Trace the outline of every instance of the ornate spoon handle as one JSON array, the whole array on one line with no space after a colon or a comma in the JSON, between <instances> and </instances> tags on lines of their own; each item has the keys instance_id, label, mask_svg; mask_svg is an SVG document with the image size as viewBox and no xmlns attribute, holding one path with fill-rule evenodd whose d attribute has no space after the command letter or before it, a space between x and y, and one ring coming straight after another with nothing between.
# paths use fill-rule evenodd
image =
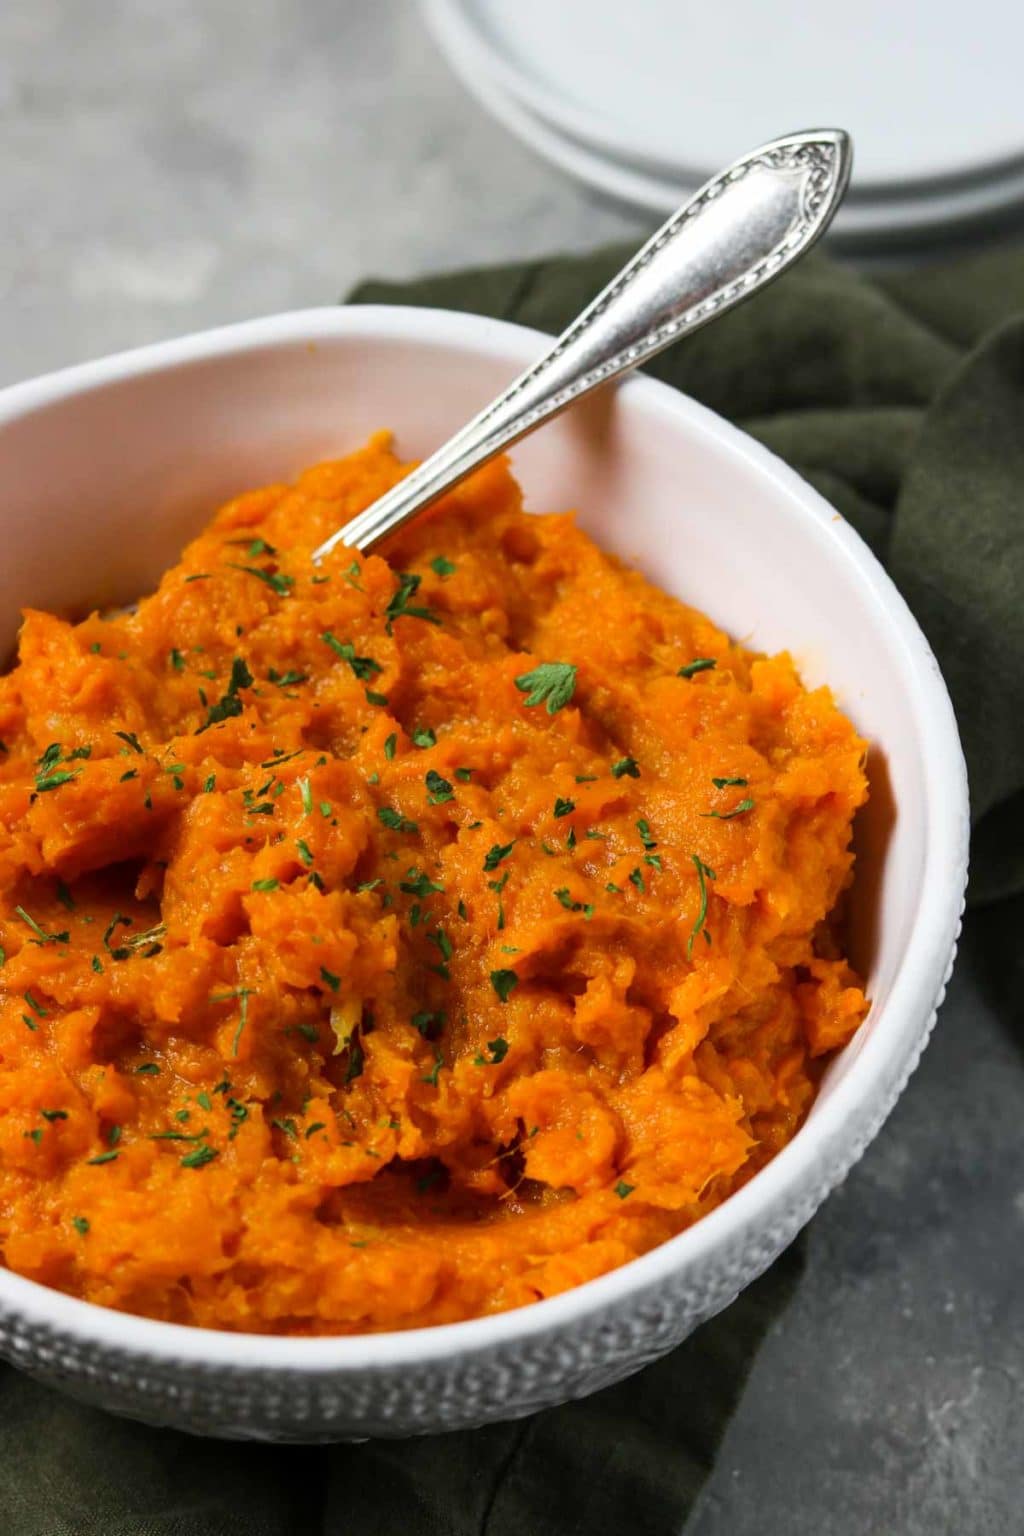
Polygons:
<instances>
[{"instance_id":1,"label":"ornate spoon handle","mask_svg":"<svg viewBox=\"0 0 1024 1536\"><path fill-rule=\"evenodd\" d=\"M599 385L637 367L665 347L723 313L771 281L807 251L827 229L847 188L852 161L851 139L841 130L820 130L789 135L758 148L707 183L649 241L541 357L487 407L385 495L324 542L314 554L318 561L339 542L366 552L477 467Z\"/></svg>"}]
</instances>

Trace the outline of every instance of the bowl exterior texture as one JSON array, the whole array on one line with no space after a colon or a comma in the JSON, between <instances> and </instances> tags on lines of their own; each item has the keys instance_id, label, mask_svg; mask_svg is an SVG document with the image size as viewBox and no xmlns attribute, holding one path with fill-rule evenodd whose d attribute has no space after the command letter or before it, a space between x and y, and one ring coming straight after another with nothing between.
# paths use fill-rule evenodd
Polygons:
<instances>
[{"instance_id":1,"label":"bowl exterior texture","mask_svg":"<svg viewBox=\"0 0 1024 1536\"><path fill-rule=\"evenodd\" d=\"M614 1273L522 1311L429 1330L341 1339L288 1339L212 1333L111 1313L0 1271L0 1355L82 1400L155 1424L218 1436L302 1442L433 1433L522 1416L612 1384L668 1351L727 1304L783 1250L874 1138L918 1061L951 972L963 903L968 837L966 780L952 711L934 659L905 605L874 558L817 494L770 454L706 410L654 381L638 379L565 415L519 448L513 463L536 510L580 509L582 523L601 541L758 648L791 648L810 684L828 680L872 743L872 801L859 832L854 937L874 1005L866 1026L830 1068L806 1126L771 1164L696 1227ZM68 608L125 601L150 586L221 499L358 446L372 430L392 425L406 455L426 454L541 351L543 338L515 326L440 312L364 308L281 315L108 359L0 392L0 467L6 559L0 573L0 638L9 649L23 604Z\"/></svg>"}]
</instances>

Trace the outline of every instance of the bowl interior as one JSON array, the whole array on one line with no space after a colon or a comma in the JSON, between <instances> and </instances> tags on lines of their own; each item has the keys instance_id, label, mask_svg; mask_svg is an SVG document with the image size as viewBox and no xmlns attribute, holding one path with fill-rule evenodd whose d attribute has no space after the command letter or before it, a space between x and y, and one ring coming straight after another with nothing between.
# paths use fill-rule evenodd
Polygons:
<instances>
[{"instance_id":1,"label":"bowl interior","mask_svg":"<svg viewBox=\"0 0 1024 1536\"><path fill-rule=\"evenodd\" d=\"M202 344L176 343L35 382L0 397L0 479L6 555L0 572L0 654L9 651L23 605L78 613L146 592L221 500L252 485L287 478L318 458L342 454L382 427L393 428L401 454L419 458L435 447L539 353L541 342L532 332L466 317L371 308L316 312L207 335ZM854 958L866 972L874 1005L865 1029L829 1069L817 1108L835 1091L882 1017L914 921L925 861L928 794L916 725L920 709L905 640L869 574L858 537L780 463L706 412L659 386L638 379L586 402L519 445L512 457L531 511L576 509L592 536L756 649L790 649L809 685L827 682L871 743L872 799L857 828L860 861L851 917Z\"/></svg>"}]
</instances>

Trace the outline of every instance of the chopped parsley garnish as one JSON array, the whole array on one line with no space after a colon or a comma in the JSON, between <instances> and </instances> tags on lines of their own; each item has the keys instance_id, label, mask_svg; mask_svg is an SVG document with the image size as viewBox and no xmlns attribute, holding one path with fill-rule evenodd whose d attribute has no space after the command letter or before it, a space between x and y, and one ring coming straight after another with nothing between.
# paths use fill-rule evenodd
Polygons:
<instances>
[{"instance_id":1,"label":"chopped parsley garnish","mask_svg":"<svg viewBox=\"0 0 1024 1536\"><path fill-rule=\"evenodd\" d=\"M377 815L380 822L386 827L395 831L413 834L418 832L418 824L406 818L399 812L391 807L384 806L378 808Z\"/></svg>"},{"instance_id":2,"label":"chopped parsley garnish","mask_svg":"<svg viewBox=\"0 0 1024 1536\"><path fill-rule=\"evenodd\" d=\"M41 1109L40 1113L44 1119L51 1123L58 1121L69 1119L67 1111L60 1109Z\"/></svg>"},{"instance_id":3,"label":"chopped parsley garnish","mask_svg":"<svg viewBox=\"0 0 1024 1536\"><path fill-rule=\"evenodd\" d=\"M444 886L434 882L424 873L413 867L408 870L406 879L402 880L399 885L399 889L403 892L414 896L421 900L434 893L440 893L444 892Z\"/></svg>"},{"instance_id":4,"label":"chopped parsley garnish","mask_svg":"<svg viewBox=\"0 0 1024 1536\"><path fill-rule=\"evenodd\" d=\"M431 769L426 774L425 781L428 792L428 803L432 805L439 805L454 800L454 792L452 784L444 778L435 770Z\"/></svg>"},{"instance_id":5,"label":"chopped parsley garnish","mask_svg":"<svg viewBox=\"0 0 1024 1536\"><path fill-rule=\"evenodd\" d=\"M31 916L22 906L18 905L14 909L16 914L32 931L36 937L30 941L41 946L50 943L68 943L70 939L69 931L62 931L54 933L47 933Z\"/></svg>"},{"instance_id":6,"label":"chopped parsley garnish","mask_svg":"<svg viewBox=\"0 0 1024 1536\"><path fill-rule=\"evenodd\" d=\"M389 703L388 697L383 694L367 688L364 692L366 700L369 704L380 707L387 707Z\"/></svg>"},{"instance_id":7,"label":"chopped parsley garnish","mask_svg":"<svg viewBox=\"0 0 1024 1536\"><path fill-rule=\"evenodd\" d=\"M422 749L432 748L436 744L436 736L433 730L428 727L420 727L412 733L412 740L415 745Z\"/></svg>"},{"instance_id":8,"label":"chopped parsley garnish","mask_svg":"<svg viewBox=\"0 0 1024 1536\"><path fill-rule=\"evenodd\" d=\"M98 1166L112 1162L118 1158L118 1153L115 1149L114 1151L107 1151L87 1160L86 1166Z\"/></svg>"},{"instance_id":9,"label":"chopped parsley garnish","mask_svg":"<svg viewBox=\"0 0 1024 1536\"><path fill-rule=\"evenodd\" d=\"M754 808L755 801L748 797L741 800L737 805L727 812L721 812L716 810L706 813L701 813L702 817L727 820L745 814Z\"/></svg>"},{"instance_id":10,"label":"chopped parsley garnish","mask_svg":"<svg viewBox=\"0 0 1024 1536\"><path fill-rule=\"evenodd\" d=\"M439 1046L435 1052L435 1056L434 1065L430 1074L424 1076L421 1080L428 1085L436 1087L438 1084L440 1070L444 1063L443 1052Z\"/></svg>"},{"instance_id":11,"label":"chopped parsley garnish","mask_svg":"<svg viewBox=\"0 0 1024 1536\"><path fill-rule=\"evenodd\" d=\"M710 944L710 937L705 928L708 906L707 879L715 880L716 876L714 871L701 860L698 855L692 854L691 860L697 872L700 895L700 903L698 916L687 942L687 959L692 958L693 945L698 935L703 931L706 941Z\"/></svg>"},{"instance_id":12,"label":"chopped parsley garnish","mask_svg":"<svg viewBox=\"0 0 1024 1536\"><path fill-rule=\"evenodd\" d=\"M623 1200L629 1196L636 1187L620 1179L614 1187L614 1192L619 1198Z\"/></svg>"},{"instance_id":13,"label":"chopped parsley garnish","mask_svg":"<svg viewBox=\"0 0 1024 1536\"><path fill-rule=\"evenodd\" d=\"M56 891L57 898L67 911L75 910L76 904L68 888L62 880L58 880Z\"/></svg>"},{"instance_id":14,"label":"chopped parsley garnish","mask_svg":"<svg viewBox=\"0 0 1024 1536\"><path fill-rule=\"evenodd\" d=\"M90 1224L87 1218L80 1216L76 1216L72 1218L72 1225L77 1233L82 1236L87 1235L90 1229Z\"/></svg>"},{"instance_id":15,"label":"chopped parsley garnish","mask_svg":"<svg viewBox=\"0 0 1024 1536\"><path fill-rule=\"evenodd\" d=\"M410 600L415 596L421 584L422 579L420 575L412 573L399 573L399 585L390 600L385 611L386 633L391 634L394 621L400 617L417 618L437 625L441 623L441 618L426 607L412 604Z\"/></svg>"},{"instance_id":16,"label":"chopped parsley garnish","mask_svg":"<svg viewBox=\"0 0 1024 1536\"><path fill-rule=\"evenodd\" d=\"M124 741L131 750L137 754L142 755L144 750L136 734L132 732L116 730L113 734Z\"/></svg>"},{"instance_id":17,"label":"chopped parsley garnish","mask_svg":"<svg viewBox=\"0 0 1024 1536\"><path fill-rule=\"evenodd\" d=\"M253 676L244 658L235 657L232 662L228 692L234 694L245 688L251 688L254 682Z\"/></svg>"},{"instance_id":18,"label":"chopped parsley garnish","mask_svg":"<svg viewBox=\"0 0 1024 1536\"><path fill-rule=\"evenodd\" d=\"M425 1038L431 1039L443 1028L445 1020L445 1014L442 1010L416 1012L411 1019L412 1027Z\"/></svg>"},{"instance_id":19,"label":"chopped parsley garnish","mask_svg":"<svg viewBox=\"0 0 1024 1536\"><path fill-rule=\"evenodd\" d=\"M611 767L611 773L616 779L625 776L639 779L640 773L639 766L634 758L627 756L615 762Z\"/></svg>"},{"instance_id":20,"label":"chopped parsley garnish","mask_svg":"<svg viewBox=\"0 0 1024 1536\"><path fill-rule=\"evenodd\" d=\"M181 651L176 648L172 648L169 654L169 661L171 666L175 671L180 672L184 670L185 666L185 659Z\"/></svg>"},{"instance_id":21,"label":"chopped parsley garnish","mask_svg":"<svg viewBox=\"0 0 1024 1536\"><path fill-rule=\"evenodd\" d=\"M384 745L384 752L386 759L390 761L394 759L397 745L397 733L391 733L386 739Z\"/></svg>"},{"instance_id":22,"label":"chopped parsley garnish","mask_svg":"<svg viewBox=\"0 0 1024 1536\"><path fill-rule=\"evenodd\" d=\"M474 1065L484 1066L489 1065L498 1065L504 1060L508 1052L509 1046L507 1040L500 1036L487 1042L487 1049L490 1054L490 1061L482 1055L477 1055L474 1059Z\"/></svg>"},{"instance_id":23,"label":"chopped parsley garnish","mask_svg":"<svg viewBox=\"0 0 1024 1536\"><path fill-rule=\"evenodd\" d=\"M578 901L573 900L567 887L562 887L554 891L555 897L565 909L572 912L576 912L584 910L584 904Z\"/></svg>"},{"instance_id":24,"label":"chopped parsley garnish","mask_svg":"<svg viewBox=\"0 0 1024 1536\"><path fill-rule=\"evenodd\" d=\"M713 669L717 664L715 658L700 657L695 659L678 670L677 677L689 678L703 671Z\"/></svg>"},{"instance_id":25,"label":"chopped parsley garnish","mask_svg":"<svg viewBox=\"0 0 1024 1536\"><path fill-rule=\"evenodd\" d=\"M338 992L340 985L340 977L334 974L324 967L320 967L320 977L329 987L334 993Z\"/></svg>"},{"instance_id":26,"label":"chopped parsley garnish","mask_svg":"<svg viewBox=\"0 0 1024 1536\"><path fill-rule=\"evenodd\" d=\"M51 791L73 780L80 774L81 770L58 770L49 774L38 776L35 781L35 792L40 793Z\"/></svg>"},{"instance_id":27,"label":"chopped parsley garnish","mask_svg":"<svg viewBox=\"0 0 1024 1536\"><path fill-rule=\"evenodd\" d=\"M642 871L639 867L635 867L631 872L629 876L629 880L638 890L643 895L646 889Z\"/></svg>"},{"instance_id":28,"label":"chopped parsley garnish","mask_svg":"<svg viewBox=\"0 0 1024 1536\"><path fill-rule=\"evenodd\" d=\"M747 787L749 781L744 777L712 777L711 781L716 788L733 787Z\"/></svg>"},{"instance_id":29,"label":"chopped parsley garnish","mask_svg":"<svg viewBox=\"0 0 1024 1536\"><path fill-rule=\"evenodd\" d=\"M252 882L251 890L262 893L269 893L279 889L279 882L277 878L270 877Z\"/></svg>"},{"instance_id":30,"label":"chopped parsley garnish","mask_svg":"<svg viewBox=\"0 0 1024 1536\"><path fill-rule=\"evenodd\" d=\"M509 996L519 982L519 978L517 972L511 969L499 969L490 972L490 980L495 993L503 1004L507 1003Z\"/></svg>"},{"instance_id":31,"label":"chopped parsley garnish","mask_svg":"<svg viewBox=\"0 0 1024 1536\"><path fill-rule=\"evenodd\" d=\"M431 568L439 577L444 578L456 571L457 566L443 555L439 555L430 561Z\"/></svg>"},{"instance_id":32,"label":"chopped parsley garnish","mask_svg":"<svg viewBox=\"0 0 1024 1536\"><path fill-rule=\"evenodd\" d=\"M639 833L643 846L648 850L652 850L657 846L657 842L652 837L649 825L646 819L641 818L636 822L636 826Z\"/></svg>"},{"instance_id":33,"label":"chopped parsley garnish","mask_svg":"<svg viewBox=\"0 0 1024 1536\"><path fill-rule=\"evenodd\" d=\"M288 670L279 674L272 666L268 671L268 679L273 685L283 688L299 685L309 680L307 675L295 670Z\"/></svg>"},{"instance_id":34,"label":"chopped parsley garnish","mask_svg":"<svg viewBox=\"0 0 1024 1536\"><path fill-rule=\"evenodd\" d=\"M506 845L493 845L485 857L483 866L484 872L492 872L497 869L499 865L511 852L514 846L514 840Z\"/></svg>"},{"instance_id":35,"label":"chopped parsley garnish","mask_svg":"<svg viewBox=\"0 0 1024 1536\"><path fill-rule=\"evenodd\" d=\"M308 868L312 867L314 860L314 856L307 843L302 839L297 839L296 845L300 858L304 866Z\"/></svg>"},{"instance_id":36,"label":"chopped parsley garnish","mask_svg":"<svg viewBox=\"0 0 1024 1536\"><path fill-rule=\"evenodd\" d=\"M294 577L280 573L276 573L259 567L236 564L232 562L226 562L230 568L252 575L260 580L278 595L284 597L288 595L294 584Z\"/></svg>"},{"instance_id":37,"label":"chopped parsley garnish","mask_svg":"<svg viewBox=\"0 0 1024 1536\"><path fill-rule=\"evenodd\" d=\"M39 1018L48 1018L48 1013L34 997L31 991L27 990L23 995L25 1002Z\"/></svg>"},{"instance_id":38,"label":"chopped parsley garnish","mask_svg":"<svg viewBox=\"0 0 1024 1536\"><path fill-rule=\"evenodd\" d=\"M571 799L558 797L554 803L553 814L556 819L562 818L572 813L575 809L575 804Z\"/></svg>"},{"instance_id":39,"label":"chopped parsley garnish","mask_svg":"<svg viewBox=\"0 0 1024 1536\"><path fill-rule=\"evenodd\" d=\"M147 1062L141 1064L135 1068L136 1075L157 1075L161 1072L158 1064L151 1062Z\"/></svg>"},{"instance_id":40,"label":"chopped parsley garnish","mask_svg":"<svg viewBox=\"0 0 1024 1536\"><path fill-rule=\"evenodd\" d=\"M365 1060L363 1049L358 1041L354 1041L349 1048L349 1059L345 1077L345 1085L359 1078L363 1072Z\"/></svg>"},{"instance_id":41,"label":"chopped parsley garnish","mask_svg":"<svg viewBox=\"0 0 1024 1536\"><path fill-rule=\"evenodd\" d=\"M219 1151L204 1142L180 1159L180 1165L185 1168L200 1168L210 1163L219 1156Z\"/></svg>"},{"instance_id":42,"label":"chopped parsley garnish","mask_svg":"<svg viewBox=\"0 0 1024 1536\"><path fill-rule=\"evenodd\" d=\"M240 715L243 710L243 704L238 695L240 689L252 687L254 680L244 659L237 657L233 660L228 689L217 704L209 707L206 721L194 734L201 734L214 725Z\"/></svg>"},{"instance_id":43,"label":"chopped parsley garnish","mask_svg":"<svg viewBox=\"0 0 1024 1536\"><path fill-rule=\"evenodd\" d=\"M536 668L515 678L514 682L517 689L528 695L524 702L529 707L544 703L548 714L553 715L569 704L573 697L576 683L577 666L561 662L541 662Z\"/></svg>"},{"instance_id":44,"label":"chopped parsley garnish","mask_svg":"<svg viewBox=\"0 0 1024 1536\"><path fill-rule=\"evenodd\" d=\"M324 631L321 638L339 658L347 662L356 678L365 683L384 670L373 658L356 656L353 643L340 641L331 631Z\"/></svg>"}]
</instances>

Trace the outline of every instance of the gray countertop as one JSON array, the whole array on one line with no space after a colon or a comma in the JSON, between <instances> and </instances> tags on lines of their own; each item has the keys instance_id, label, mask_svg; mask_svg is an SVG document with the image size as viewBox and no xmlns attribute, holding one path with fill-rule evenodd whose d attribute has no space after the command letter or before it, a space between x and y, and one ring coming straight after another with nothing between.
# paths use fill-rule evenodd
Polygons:
<instances>
[{"instance_id":1,"label":"gray countertop","mask_svg":"<svg viewBox=\"0 0 1024 1536\"><path fill-rule=\"evenodd\" d=\"M261 313L332 302L361 275L396 275L586 247L642 231L644 220L598 201L535 159L470 101L436 54L409 0L15 0L0 7L0 384L123 347ZM1021 1532L1024 1436L1024 1138L1020 1133L1024 1086L1019 996L996 1003L973 979L998 960L982 952L986 920L969 922L962 965L921 1070L867 1157L813 1223L807 1272L797 1296L766 1342L692 1525L699 1536L841 1536Z\"/></svg>"}]
</instances>

